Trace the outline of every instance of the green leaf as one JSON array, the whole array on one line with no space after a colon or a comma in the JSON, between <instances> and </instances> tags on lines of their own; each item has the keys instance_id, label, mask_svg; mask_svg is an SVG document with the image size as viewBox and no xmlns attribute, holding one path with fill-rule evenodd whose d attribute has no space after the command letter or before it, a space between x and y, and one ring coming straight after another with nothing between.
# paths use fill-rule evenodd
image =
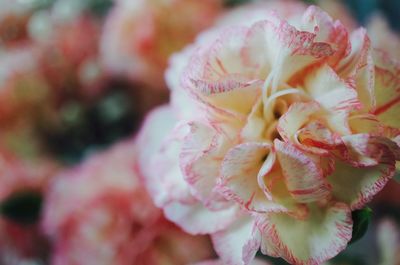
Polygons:
<instances>
[{"instance_id":1,"label":"green leaf","mask_svg":"<svg viewBox=\"0 0 400 265\"><path fill-rule=\"evenodd\" d=\"M368 228L368 226L371 220L372 215L372 211L373 210L368 207L367 207L360 210L353 211L352 213L353 225L353 229L352 238L349 244L353 243L362 238L366 232Z\"/></svg>"},{"instance_id":2,"label":"green leaf","mask_svg":"<svg viewBox=\"0 0 400 265\"><path fill-rule=\"evenodd\" d=\"M109 0L90 0L89 7L94 14L101 16L105 16L111 8L113 5L113 1Z\"/></svg>"},{"instance_id":3,"label":"green leaf","mask_svg":"<svg viewBox=\"0 0 400 265\"><path fill-rule=\"evenodd\" d=\"M233 7L235 6L244 4L248 2L251 2L251 0L224 0L224 5L228 7Z\"/></svg>"},{"instance_id":4,"label":"green leaf","mask_svg":"<svg viewBox=\"0 0 400 265\"><path fill-rule=\"evenodd\" d=\"M399 183L400 183L400 171L396 171L396 173L394 177L394 180Z\"/></svg>"},{"instance_id":5,"label":"green leaf","mask_svg":"<svg viewBox=\"0 0 400 265\"><path fill-rule=\"evenodd\" d=\"M11 221L21 224L34 224L39 220L40 216L42 203L43 199L41 193L37 191L21 191L11 195L3 201L0 205L0 214L5 218Z\"/></svg>"}]
</instances>

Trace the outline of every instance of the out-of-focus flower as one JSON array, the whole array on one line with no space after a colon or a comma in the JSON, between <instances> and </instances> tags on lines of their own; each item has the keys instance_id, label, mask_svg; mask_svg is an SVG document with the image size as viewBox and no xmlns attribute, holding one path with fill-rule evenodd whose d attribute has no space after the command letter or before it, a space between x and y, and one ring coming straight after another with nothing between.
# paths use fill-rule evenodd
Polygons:
<instances>
[{"instance_id":1,"label":"out-of-focus flower","mask_svg":"<svg viewBox=\"0 0 400 265\"><path fill-rule=\"evenodd\" d=\"M383 16L376 13L371 19L367 27L368 33L370 37L374 47L378 49L387 53L389 57L394 58L397 60L400 60L400 39L399 35L392 31L389 26L387 22Z\"/></svg>"},{"instance_id":2,"label":"out-of-focus flower","mask_svg":"<svg viewBox=\"0 0 400 265\"><path fill-rule=\"evenodd\" d=\"M185 233L175 226L164 219L160 210L155 207L146 191L140 183L135 167L135 160L138 151L133 141L125 141L115 146L106 152L95 155L78 167L62 174L56 179L51 187L47 198L45 210L44 229L52 237L54 246L53 264L75 264L97 264L138 264L185 264L198 261L212 256L211 248L206 237L195 237Z\"/></svg>"},{"instance_id":3,"label":"out-of-focus flower","mask_svg":"<svg viewBox=\"0 0 400 265\"><path fill-rule=\"evenodd\" d=\"M0 85L1 89L0 94L0 122L2 127L11 123L19 121L21 117L32 118L32 113L36 108L44 103L48 99L49 89L48 85L40 72L39 67L35 53L31 48L23 48L19 49L12 49L0 54Z\"/></svg>"},{"instance_id":4,"label":"out-of-focus flower","mask_svg":"<svg viewBox=\"0 0 400 265\"><path fill-rule=\"evenodd\" d=\"M167 91L150 92L146 85L127 81L127 77L110 75L105 72L99 58L100 21L86 10L83 1L56 0L49 8L29 13L27 45L7 47L0 55L0 126L1 142L21 153L29 153L30 156L51 154L63 162L72 163L79 161L88 153L108 145L119 138L128 136L135 132L145 112L153 106L166 100Z\"/></svg>"},{"instance_id":5,"label":"out-of-focus flower","mask_svg":"<svg viewBox=\"0 0 400 265\"><path fill-rule=\"evenodd\" d=\"M41 214L41 203L49 178L56 172L57 168L53 163L39 159L27 162L22 160L5 150L1 148L0 157L1 170L0 179L0 264L22 264L22 261L39 261L44 262L49 251L46 239L40 231L38 224Z\"/></svg>"},{"instance_id":6,"label":"out-of-focus flower","mask_svg":"<svg viewBox=\"0 0 400 265\"><path fill-rule=\"evenodd\" d=\"M350 12L343 3L343 1L339 0L317 0L316 3L319 7L325 11L334 19L340 20L343 25L348 29L355 29L359 26L356 20L352 15Z\"/></svg>"},{"instance_id":7,"label":"out-of-focus flower","mask_svg":"<svg viewBox=\"0 0 400 265\"><path fill-rule=\"evenodd\" d=\"M398 226L393 220L389 219L385 219L380 221L378 225L377 232L378 246L380 254L380 261L379 265L400 265L400 231Z\"/></svg>"},{"instance_id":8,"label":"out-of-focus flower","mask_svg":"<svg viewBox=\"0 0 400 265\"><path fill-rule=\"evenodd\" d=\"M0 3L2 7L0 11L0 51L5 48L13 47L18 46L23 46L27 43L28 37L28 32L27 27L30 16L32 13L32 8L33 6L23 2L23 1L4 0Z\"/></svg>"},{"instance_id":9,"label":"out-of-focus flower","mask_svg":"<svg viewBox=\"0 0 400 265\"><path fill-rule=\"evenodd\" d=\"M193 264L191 265L226 265L220 260L210 260L208 261L204 261L199 263ZM269 263L268 262L257 259L254 259L250 265L269 265Z\"/></svg>"},{"instance_id":10,"label":"out-of-focus flower","mask_svg":"<svg viewBox=\"0 0 400 265\"><path fill-rule=\"evenodd\" d=\"M400 159L398 114L399 80L395 75L400 69L396 63L371 48L370 41L364 29L359 29L351 33L338 21L333 20L319 8L309 7L302 16L298 14L285 20L275 12L266 12L265 19L250 26L233 26L219 32L204 33L195 44L172 58L167 78L172 90L171 106L161 108L150 115L139 139L142 149L146 148L139 159L139 165L157 205L163 207L166 216L189 232L196 234L212 233L215 249L226 264L249 264L259 247L264 254L283 258L294 264L320 264L343 250L353 235L351 211L363 208L394 174L396 160Z\"/></svg>"},{"instance_id":11,"label":"out-of-focus flower","mask_svg":"<svg viewBox=\"0 0 400 265\"><path fill-rule=\"evenodd\" d=\"M222 1L218 0L174 0L170 1L148 0L118 0L107 18L101 41L101 48L104 61L109 70L114 73L127 75L135 80L149 84L156 88L165 88L163 75L169 56L191 42L200 31L211 25L216 17L222 10Z\"/></svg>"}]
</instances>

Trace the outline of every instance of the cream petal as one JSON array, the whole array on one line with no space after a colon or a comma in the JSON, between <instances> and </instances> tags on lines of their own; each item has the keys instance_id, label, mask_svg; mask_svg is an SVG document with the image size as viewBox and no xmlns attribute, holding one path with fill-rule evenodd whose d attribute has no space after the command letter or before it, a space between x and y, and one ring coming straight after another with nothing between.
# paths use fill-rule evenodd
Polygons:
<instances>
[{"instance_id":1,"label":"cream petal","mask_svg":"<svg viewBox=\"0 0 400 265\"><path fill-rule=\"evenodd\" d=\"M346 248L348 242L351 238L352 234L352 222L350 209L344 204L340 203L336 203L322 208L316 205L309 206L309 214L307 218L300 220L283 213L272 213L258 218L258 225L261 231L262 237L262 250L264 254L282 257L292 264L302 265L315 264L321 264L325 261L335 256L341 251Z\"/></svg>"},{"instance_id":2,"label":"cream petal","mask_svg":"<svg viewBox=\"0 0 400 265\"><path fill-rule=\"evenodd\" d=\"M191 234L211 234L221 230L225 229L236 219L237 211L238 211L236 207L228 207L224 209L220 210L210 210L206 208L200 202L194 203L188 203L172 202L164 206L163 210L166 218L180 226L183 230Z\"/></svg>"},{"instance_id":3,"label":"cream petal","mask_svg":"<svg viewBox=\"0 0 400 265\"><path fill-rule=\"evenodd\" d=\"M138 168L155 203L160 207L170 201L178 200L179 201L194 201L190 192L189 187L185 181L179 167L179 151L181 147L181 142L187 131L184 127L178 126L174 129L176 121L172 109L168 106L163 106L149 113L136 140L139 149Z\"/></svg>"},{"instance_id":4,"label":"cream petal","mask_svg":"<svg viewBox=\"0 0 400 265\"><path fill-rule=\"evenodd\" d=\"M359 209L361 208L372 199L374 195L382 189L390 178L395 174L395 165L381 164L374 166L359 168L354 167L348 164L336 160L335 170L328 178L329 183L332 185L332 195L336 200L341 201L349 205L352 210Z\"/></svg>"},{"instance_id":5,"label":"cream petal","mask_svg":"<svg viewBox=\"0 0 400 265\"><path fill-rule=\"evenodd\" d=\"M217 179L219 175L220 165L225 154L233 143L229 141L221 131L217 131L217 129L207 125L193 122L194 123L190 123L190 133L185 137L179 157L180 157L180 165L186 181L192 188L195 196L202 201L205 205L211 209L216 209L220 207L225 207L226 201L218 192L214 190L217 183Z\"/></svg>"},{"instance_id":6,"label":"cream petal","mask_svg":"<svg viewBox=\"0 0 400 265\"><path fill-rule=\"evenodd\" d=\"M383 54L377 52L374 54L375 66L375 74L376 72L375 81L376 109L372 113L378 116L379 121L380 121L387 126L390 126L399 129L400 127L400 122L398 118L400 111L400 79L399 75L400 69L400 64L394 62L387 58L385 58Z\"/></svg>"},{"instance_id":7,"label":"cream petal","mask_svg":"<svg viewBox=\"0 0 400 265\"><path fill-rule=\"evenodd\" d=\"M292 144L279 141L280 140L275 140L274 145L279 163L282 169L286 184L290 193L295 200L306 203L320 200L328 197L330 193L330 186L326 181L321 166L299 149Z\"/></svg>"},{"instance_id":8,"label":"cream petal","mask_svg":"<svg viewBox=\"0 0 400 265\"><path fill-rule=\"evenodd\" d=\"M244 207L249 210L262 212L269 211L285 211L284 207L267 199L265 192L258 182L258 175L264 163L265 158L271 151L271 145L267 144L253 142L249 142L236 146L228 151L221 165L221 175L219 181L219 191L223 193L225 197L232 199L238 202ZM268 173L263 172L263 175Z\"/></svg>"},{"instance_id":9,"label":"cream petal","mask_svg":"<svg viewBox=\"0 0 400 265\"><path fill-rule=\"evenodd\" d=\"M224 264L231 265L247 265L251 263L260 246L260 235L252 217L244 216L239 218L226 229L218 232L212 235L212 239L214 247Z\"/></svg>"}]
</instances>

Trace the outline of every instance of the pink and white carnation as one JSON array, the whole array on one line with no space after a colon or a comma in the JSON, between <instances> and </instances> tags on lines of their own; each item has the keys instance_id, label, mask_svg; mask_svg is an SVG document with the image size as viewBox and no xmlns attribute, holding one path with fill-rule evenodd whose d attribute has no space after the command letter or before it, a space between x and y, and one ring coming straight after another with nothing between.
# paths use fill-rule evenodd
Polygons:
<instances>
[{"instance_id":1,"label":"pink and white carnation","mask_svg":"<svg viewBox=\"0 0 400 265\"><path fill-rule=\"evenodd\" d=\"M138 151L133 141L126 141L120 143L103 153L96 154L78 167L65 172L57 177L50 187L49 194L46 201L43 228L52 240L54 250L51 264L57 265L66 264L70 265L133 264L137 265L160 264L185 264L202 260L212 257L212 250L206 237L188 235L164 218L160 210L154 206L148 194L141 184L135 168L135 161Z\"/></svg>"},{"instance_id":2,"label":"pink and white carnation","mask_svg":"<svg viewBox=\"0 0 400 265\"><path fill-rule=\"evenodd\" d=\"M133 80L143 82L156 88L165 87L163 76L164 71L167 66L168 58L172 53L179 50L192 41L199 32L212 24L215 19L222 11L222 0L170 0L166 1L152 0L115 0L115 5L108 16L105 24L101 41L101 49L104 62L110 72L130 76Z\"/></svg>"},{"instance_id":3,"label":"pink and white carnation","mask_svg":"<svg viewBox=\"0 0 400 265\"><path fill-rule=\"evenodd\" d=\"M212 234L214 247L225 264L249 264L259 249L265 254L283 258L293 264L321 264L345 249L352 236L353 221L350 212L364 207L395 173L395 164L400 158L399 138L400 80L397 76L400 65L373 49L366 32L362 27L350 33L341 22L333 19L319 8L312 6L286 19L280 10L267 12L264 19L250 25L237 23L232 26L202 34L195 43L172 57L166 77L172 92L171 104L160 108L149 115L139 138L139 148L143 149L138 160L141 171L146 178L148 188L156 204L163 209L168 218L192 234Z\"/></svg>"}]
</instances>

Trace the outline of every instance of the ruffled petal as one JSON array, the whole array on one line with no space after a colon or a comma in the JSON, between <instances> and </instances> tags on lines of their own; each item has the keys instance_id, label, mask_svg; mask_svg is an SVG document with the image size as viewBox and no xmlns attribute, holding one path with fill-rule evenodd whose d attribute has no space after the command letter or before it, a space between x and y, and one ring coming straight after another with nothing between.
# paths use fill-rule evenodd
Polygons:
<instances>
[{"instance_id":1,"label":"ruffled petal","mask_svg":"<svg viewBox=\"0 0 400 265\"><path fill-rule=\"evenodd\" d=\"M322 59L335 54L330 44L316 41L316 34L312 32L298 30L287 22L279 18L276 13L272 13L268 16L268 20L258 22L251 27L246 40L246 46L243 51L247 63L258 68L260 73L272 73L273 86L280 83L285 83L302 70L311 65L321 61Z\"/></svg>"},{"instance_id":2,"label":"ruffled petal","mask_svg":"<svg viewBox=\"0 0 400 265\"><path fill-rule=\"evenodd\" d=\"M229 265L246 265L251 264L251 262L254 258L256 253L260 247L260 235L258 230L255 226L254 220L250 217L243 216L243 217L237 219L226 229L212 235L212 239L214 247L224 264Z\"/></svg>"},{"instance_id":3,"label":"ruffled petal","mask_svg":"<svg viewBox=\"0 0 400 265\"><path fill-rule=\"evenodd\" d=\"M349 205L352 210L361 208L372 199L374 195L380 191L394 174L395 172L395 165L387 164L379 164L375 166L357 168L345 163L336 160L335 170L328 178L329 183L332 185L332 195L336 200L344 202Z\"/></svg>"},{"instance_id":4,"label":"ruffled petal","mask_svg":"<svg viewBox=\"0 0 400 265\"><path fill-rule=\"evenodd\" d=\"M180 154L180 163L184 178L190 186L191 186L196 197L202 201L208 207L214 209L221 207L225 207L226 201L218 192L214 191L219 173L221 163L225 154L232 143L225 137L222 132L218 131L212 127L201 123L193 123L195 122L189 124L190 128L190 133L185 137Z\"/></svg>"},{"instance_id":5,"label":"ruffled petal","mask_svg":"<svg viewBox=\"0 0 400 265\"><path fill-rule=\"evenodd\" d=\"M199 263L193 264L190 265L228 265L221 260L207 260L209 261L204 261ZM271 264L263 260L259 259L255 259L249 264L252 265L269 265Z\"/></svg>"},{"instance_id":6,"label":"ruffled petal","mask_svg":"<svg viewBox=\"0 0 400 265\"><path fill-rule=\"evenodd\" d=\"M271 145L261 143L249 142L237 146L229 150L222 163L221 168L221 176L219 180L219 186L218 190L227 198L232 199L238 202L244 207L249 210L258 211L281 211L286 209L284 207L268 199L263 188L263 182L259 184L259 175L261 172L261 178L268 173L269 169L266 169L266 172L262 172L262 168L266 158L271 151ZM270 164L268 168L273 167Z\"/></svg>"},{"instance_id":7,"label":"ruffled petal","mask_svg":"<svg viewBox=\"0 0 400 265\"><path fill-rule=\"evenodd\" d=\"M320 110L319 104L315 102L311 102L305 103L297 102L292 104L286 113L280 118L278 122L277 129L281 137L286 141L290 141L295 142L295 136L298 130L309 121L309 117Z\"/></svg>"},{"instance_id":8,"label":"ruffled petal","mask_svg":"<svg viewBox=\"0 0 400 265\"><path fill-rule=\"evenodd\" d=\"M375 65L375 74L376 72L375 81L376 109L372 113L378 116L379 121L380 121L387 126L390 126L399 129L400 127L400 122L398 117L400 112L400 79L399 75L400 69L400 65L394 62L389 59L384 57L384 54L379 54L377 51L374 55Z\"/></svg>"},{"instance_id":9,"label":"ruffled petal","mask_svg":"<svg viewBox=\"0 0 400 265\"><path fill-rule=\"evenodd\" d=\"M344 79L357 91L358 97L363 106L363 110L369 111L374 108L375 104L374 77L374 64L371 53L371 44L365 29L361 28L352 33L350 38L351 40L351 51L348 56L343 58L335 69L339 75Z\"/></svg>"},{"instance_id":10,"label":"ruffled petal","mask_svg":"<svg viewBox=\"0 0 400 265\"><path fill-rule=\"evenodd\" d=\"M260 92L259 87L262 82L254 76L254 68L244 64L243 61L241 51L244 44L247 28L243 27L232 27L223 31L219 37L213 40L210 40L211 44L197 50L191 59L187 69L184 73L183 78L183 82L184 86L198 95L201 99L218 108L236 114L246 114L250 111Z\"/></svg>"},{"instance_id":11,"label":"ruffled petal","mask_svg":"<svg viewBox=\"0 0 400 265\"><path fill-rule=\"evenodd\" d=\"M342 137L343 142L345 146L346 150L342 158L353 165L358 167L373 166L380 164L395 164L396 160L400 160L400 147L393 141L386 137L376 136L371 135L367 134L355 134Z\"/></svg>"},{"instance_id":12,"label":"ruffled petal","mask_svg":"<svg viewBox=\"0 0 400 265\"><path fill-rule=\"evenodd\" d=\"M312 159L292 144L279 141L280 140L275 140L274 145L278 160L279 161L286 184L290 193L295 200L306 203L308 202L317 201L328 197L330 193L330 186L324 177L324 173L320 165L319 165Z\"/></svg>"},{"instance_id":13,"label":"ruffled petal","mask_svg":"<svg viewBox=\"0 0 400 265\"><path fill-rule=\"evenodd\" d=\"M224 209L215 211L205 208L202 204L198 202L185 204L185 203L176 202L172 202L164 206L164 213L166 218L180 226L182 229L191 234L211 234L221 230L225 229L236 219L237 211L238 211L236 207L228 207Z\"/></svg>"},{"instance_id":14,"label":"ruffled petal","mask_svg":"<svg viewBox=\"0 0 400 265\"><path fill-rule=\"evenodd\" d=\"M342 79L338 76L332 68L327 65L317 68L307 76L304 83L304 87L308 94L324 108L333 113L344 111L353 111L360 108L361 104L358 100L358 96L356 90L352 88Z\"/></svg>"},{"instance_id":15,"label":"ruffled petal","mask_svg":"<svg viewBox=\"0 0 400 265\"><path fill-rule=\"evenodd\" d=\"M304 14L302 18L302 22L301 29L304 30L311 31L309 32L315 31L316 37L316 41L330 44L334 49L335 51L333 55L329 57L328 61L329 65L333 66L337 64L340 59L348 54L350 45L349 40L348 32L342 22L338 20L334 21L326 12L319 8L315 6L310 6Z\"/></svg>"},{"instance_id":16,"label":"ruffled petal","mask_svg":"<svg viewBox=\"0 0 400 265\"><path fill-rule=\"evenodd\" d=\"M350 209L344 204L340 203L320 207L316 205L310 205L307 218L300 220L286 214L278 213L272 213L258 218L258 225L262 234L262 252L265 254L278 257L282 257L290 263L299 265L314 264L321 264L325 261L335 256L341 251L346 248L348 242L351 238L352 234L352 222Z\"/></svg>"},{"instance_id":17,"label":"ruffled petal","mask_svg":"<svg viewBox=\"0 0 400 265\"><path fill-rule=\"evenodd\" d=\"M181 146L181 142L184 136L187 132L184 127L180 126L174 129L176 121L172 109L168 106L163 106L155 110L148 115L141 130L136 140L139 149L138 164L138 168L154 201L157 206L161 207L170 201L194 201L190 192L189 187L183 178L179 165L179 151Z\"/></svg>"}]
</instances>

